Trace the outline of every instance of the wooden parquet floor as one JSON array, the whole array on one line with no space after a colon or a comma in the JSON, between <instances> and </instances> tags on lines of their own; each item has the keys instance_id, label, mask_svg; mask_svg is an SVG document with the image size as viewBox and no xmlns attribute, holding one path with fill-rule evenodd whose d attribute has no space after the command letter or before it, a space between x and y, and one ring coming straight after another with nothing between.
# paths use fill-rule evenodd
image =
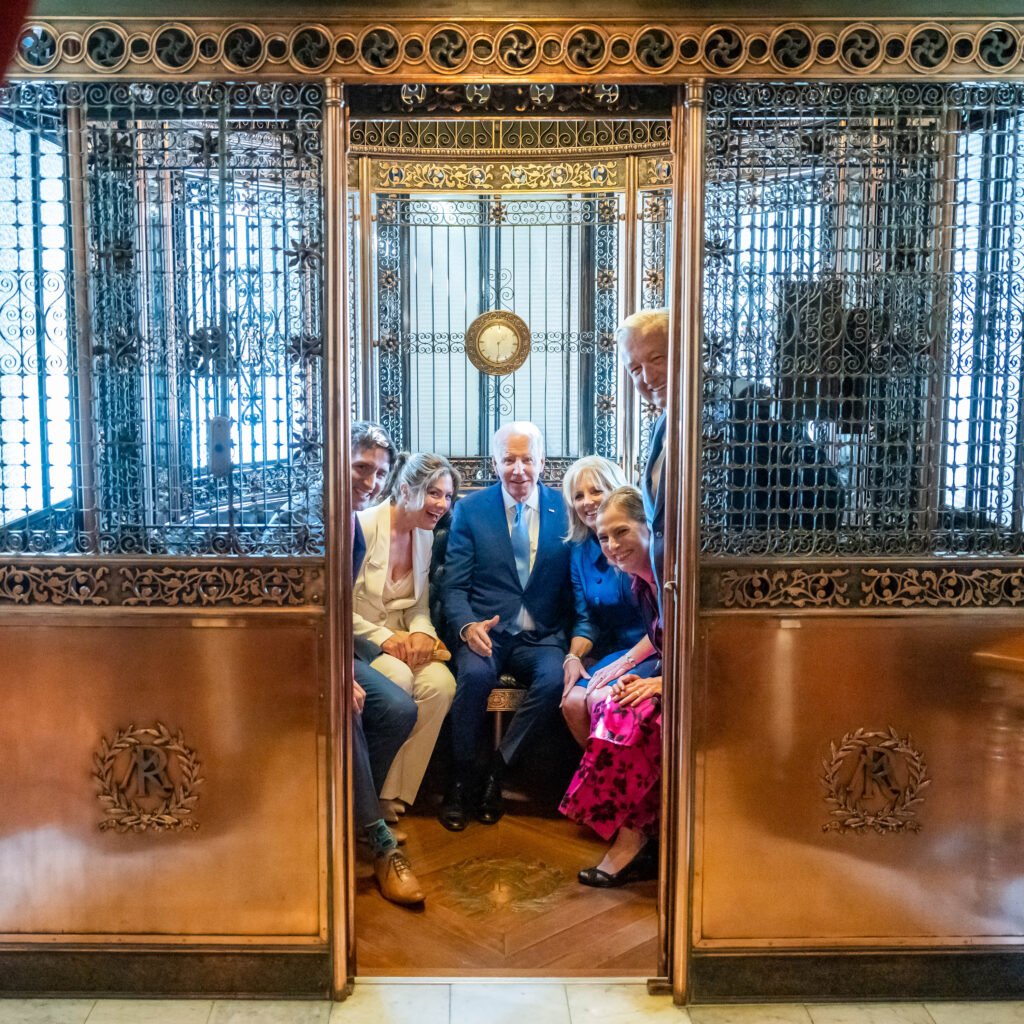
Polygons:
<instances>
[{"instance_id":1,"label":"wooden parquet floor","mask_svg":"<svg viewBox=\"0 0 1024 1024\"><path fill-rule=\"evenodd\" d=\"M605 845L589 832L564 819L523 813L513 805L499 824L487 827L473 821L463 833L449 833L432 817L410 813L403 817L401 826L409 835L406 851L428 898L423 908L398 907L380 898L368 860L357 864L356 901L357 969L359 976L489 976L546 977L655 975L657 955L656 882L634 883L619 889L597 890L578 885L576 871L600 861Z\"/></svg>"}]
</instances>

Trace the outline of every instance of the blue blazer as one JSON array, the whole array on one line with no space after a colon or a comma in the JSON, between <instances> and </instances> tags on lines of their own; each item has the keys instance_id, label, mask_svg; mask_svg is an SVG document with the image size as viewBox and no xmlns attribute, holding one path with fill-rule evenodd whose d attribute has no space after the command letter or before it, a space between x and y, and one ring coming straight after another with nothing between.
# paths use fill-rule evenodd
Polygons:
<instances>
[{"instance_id":1,"label":"blue blazer","mask_svg":"<svg viewBox=\"0 0 1024 1024\"><path fill-rule=\"evenodd\" d=\"M510 625L524 604L535 623L534 637L561 642L571 616L572 595L569 583L569 546L562 540L567 530L567 515L561 493L538 483L540 524L535 562L525 589L521 586L515 564L500 483L463 497L454 507L445 560L443 599L446 620L456 636L469 623L500 615L500 625Z\"/></svg>"},{"instance_id":2,"label":"blue blazer","mask_svg":"<svg viewBox=\"0 0 1024 1024\"><path fill-rule=\"evenodd\" d=\"M570 572L575 601L575 621L571 635L589 639L594 645L590 656L598 660L611 652L630 649L646 635L646 627L628 574L622 573L607 561L596 538L592 535L581 542L572 546Z\"/></svg>"},{"instance_id":3,"label":"blue blazer","mask_svg":"<svg viewBox=\"0 0 1024 1024\"><path fill-rule=\"evenodd\" d=\"M650 447L642 481L642 495L651 535L650 549L653 569L660 603L661 590L664 580L664 548L665 466L663 462L657 493L652 492L651 471L654 463L664 447L666 428L666 416L664 412L655 424L651 434Z\"/></svg>"}]
</instances>

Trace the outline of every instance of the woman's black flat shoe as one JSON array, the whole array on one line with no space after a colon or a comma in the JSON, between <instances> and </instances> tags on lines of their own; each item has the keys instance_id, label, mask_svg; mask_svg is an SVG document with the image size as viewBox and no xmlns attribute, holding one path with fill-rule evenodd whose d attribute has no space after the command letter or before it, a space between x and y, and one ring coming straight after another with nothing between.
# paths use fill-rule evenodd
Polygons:
<instances>
[{"instance_id":1,"label":"woman's black flat shoe","mask_svg":"<svg viewBox=\"0 0 1024 1024\"><path fill-rule=\"evenodd\" d=\"M579 883L590 887L609 888L619 887L631 882L649 880L657 877L657 857L654 844L648 842L631 861L616 873L608 873L595 866L581 870L578 874Z\"/></svg>"}]
</instances>

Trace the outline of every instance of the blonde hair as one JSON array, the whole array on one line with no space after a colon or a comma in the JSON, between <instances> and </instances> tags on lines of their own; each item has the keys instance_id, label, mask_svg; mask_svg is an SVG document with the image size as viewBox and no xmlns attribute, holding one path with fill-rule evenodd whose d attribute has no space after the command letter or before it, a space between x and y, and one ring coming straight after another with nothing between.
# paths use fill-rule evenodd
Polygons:
<instances>
[{"instance_id":1,"label":"blonde hair","mask_svg":"<svg viewBox=\"0 0 1024 1024\"><path fill-rule=\"evenodd\" d=\"M590 455L579 459L570 466L563 477L562 488L563 496L567 506L569 529L565 539L568 543L579 543L585 540L591 531L581 519L575 509L573 496L578 484L585 475L593 476L607 493L626 486L626 478L620 467L607 459L596 455Z\"/></svg>"}]
</instances>

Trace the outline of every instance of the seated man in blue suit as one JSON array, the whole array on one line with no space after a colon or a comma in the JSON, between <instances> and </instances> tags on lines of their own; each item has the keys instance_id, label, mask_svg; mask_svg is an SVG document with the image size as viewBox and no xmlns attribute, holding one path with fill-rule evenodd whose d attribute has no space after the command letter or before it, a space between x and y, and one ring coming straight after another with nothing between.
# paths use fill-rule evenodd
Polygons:
<instances>
[{"instance_id":1,"label":"seated man in blue suit","mask_svg":"<svg viewBox=\"0 0 1024 1024\"><path fill-rule=\"evenodd\" d=\"M512 422L497 430L492 441L492 457L499 483L463 498L454 508L445 563L443 603L449 625L462 641L455 653L456 692L451 711L455 772L439 812L441 823L452 832L464 829L471 810L485 825L497 822L503 814L501 794L502 772L513 763L523 744L544 720L557 714L561 696L566 639L565 630L572 610L566 512L561 494L539 483L544 463L543 438L535 424ZM502 672L511 672L529 691L506 731L484 780L475 770L483 730L488 696Z\"/></svg>"}]
</instances>

